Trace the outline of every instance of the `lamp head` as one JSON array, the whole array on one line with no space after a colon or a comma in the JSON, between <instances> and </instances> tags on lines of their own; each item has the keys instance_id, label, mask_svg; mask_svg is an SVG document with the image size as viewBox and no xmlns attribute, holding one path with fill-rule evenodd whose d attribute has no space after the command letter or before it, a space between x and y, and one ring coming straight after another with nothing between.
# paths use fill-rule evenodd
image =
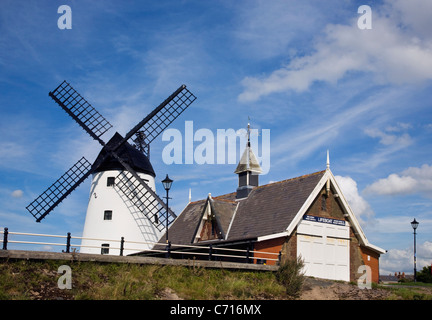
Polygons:
<instances>
[{"instance_id":1,"label":"lamp head","mask_svg":"<svg viewBox=\"0 0 432 320\"><path fill-rule=\"evenodd\" d=\"M167 174L165 179L161 181L163 185L165 190L168 191L169 191L173 182L173 180L168 177L168 174Z\"/></svg>"},{"instance_id":2,"label":"lamp head","mask_svg":"<svg viewBox=\"0 0 432 320\"><path fill-rule=\"evenodd\" d=\"M420 223L416 221L415 218L414 219L411 223L413 229L416 230L419 224Z\"/></svg>"}]
</instances>

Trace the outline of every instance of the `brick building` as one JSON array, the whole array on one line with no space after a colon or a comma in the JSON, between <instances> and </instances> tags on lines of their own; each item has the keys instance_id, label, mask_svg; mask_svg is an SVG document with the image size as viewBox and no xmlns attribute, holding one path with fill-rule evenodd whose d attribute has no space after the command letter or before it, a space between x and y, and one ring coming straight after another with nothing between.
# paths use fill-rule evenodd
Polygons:
<instances>
[{"instance_id":1,"label":"brick building","mask_svg":"<svg viewBox=\"0 0 432 320\"><path fill-rule=\"evenodd\" d=\"M302 257L305 263L305 275L321 278L349 281L356 281L362 274L358 273L358 269L362 264L371 267L373 283L379 280L379 257L385 250L370 244L353 212L342 193L330 169L328 159L326 170L286 180L259 186L258 177L261 169L249 143L235 172L239 179L239 185L236 192L214 197L210 195L205 199L189 203L169 228L169 239L171 243L179 245L210 245L214 248L228 248L247 249L253 252L253 263L275 264L265 252L279 253L281 260Z\"/></svg>"}]
</instances>

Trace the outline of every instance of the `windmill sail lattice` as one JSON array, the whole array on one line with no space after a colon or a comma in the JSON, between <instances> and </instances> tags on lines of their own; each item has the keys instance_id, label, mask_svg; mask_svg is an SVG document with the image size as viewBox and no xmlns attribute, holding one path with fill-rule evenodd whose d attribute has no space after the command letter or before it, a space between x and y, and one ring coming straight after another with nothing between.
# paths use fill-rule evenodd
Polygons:
<instances>
[{"instance_id":1,"label":"windmill sail lattice","mask_svg":"<svg viewBox=\"0 0 432 320\"><path fill-rule=\"evenodd\" d=\"M64 80L54 91L49 93L50 97L79 124L80 124L87 133L103 145L104 145L103 141L99 138L108 130L113 127L100 113L93 108L91 104L86 101L71 85Z\"/></svg>"},{"instance_id":2,"label":"windmill sail lattice","mask_svg":"<svg viewBox=\"0 0 432 320\"><path fill-rule=\"evenodd\" d=\"M123 171L116 178L116 187L120 189L123 194L148 218L159 231L163 231L166 225L166 219L168 219L168 224L170 224L176 217L170 209L169 215L166 214L166 206L161 205L157 199L151 195L145 187L136 179L133 176L129 171Z\"/></svg>"},{"instance_id":3,"label":"windmill sail lattice","mask_svg":"<svg viewBox=\"0 0 432 320\"><path fill-rule=\"evenodd\" d=\"M182 85L172 94L156 108L127 133L123 140L119 142L119 144L113 148L113 152L126 141L133 137L137 132L141 131L144 138L144 144L148 145L162 132L191 104L195 101L196 97L187 89L185 85Z\"/></svg>"},{"instance_id":4,"label":"windmill sail lattice","mask_svg":"<svg viewBox=\"0 0 432 320\"><path fill-rule=\"evenodd\" d=\"M162 132L196 99L196 98L185 86L181 86L174 94L172 98L167 100L157 108L142 121L143 125L140 127L139 131L143 132L144 142L148 145ZM134 133L138 131L134 129Z\"/></svg>"},{"instance_id":5,"label":"windmill sail lattice","mask_svg":"<svg viewBox=\"0 0 432 320\"><path fill-rule=\"evenodd\" d=\"M73 166L31 203L25 208L35 217L37 222L39 222L47 215L75 189L90 175L91 163L83 157L77 162Z\"/></svg>"}]
</instances>

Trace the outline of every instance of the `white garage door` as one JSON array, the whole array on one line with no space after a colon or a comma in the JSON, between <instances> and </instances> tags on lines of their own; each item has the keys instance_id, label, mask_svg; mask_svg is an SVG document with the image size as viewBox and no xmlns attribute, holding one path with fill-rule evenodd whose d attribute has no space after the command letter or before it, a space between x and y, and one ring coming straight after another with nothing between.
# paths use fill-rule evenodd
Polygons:
<instances>
[{"instance_id":1,"label":"white garage door","mask_svg":"<svg viewBox=\"0 0 432 320\"><path fill-rule=\"evenodd\" d=\"M316 222L323 219L316 219L317 217L306 216L308 217L298 225L297 234L297 253L304 259L305 265L304 271L306 275L326 279L349 281L349 226L343 221L331 219L326 219L325 222Z\"/></svg>"}]
</instances>

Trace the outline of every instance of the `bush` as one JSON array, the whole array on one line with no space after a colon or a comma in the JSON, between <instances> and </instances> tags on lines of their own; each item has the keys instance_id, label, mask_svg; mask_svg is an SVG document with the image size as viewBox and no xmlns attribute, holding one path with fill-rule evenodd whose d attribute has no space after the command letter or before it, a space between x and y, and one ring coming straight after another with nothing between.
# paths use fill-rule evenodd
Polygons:
<instances>
[{"instance_id":1,"label":"bush","mask_svg":"<svg viewBox=\"0 0 432 320\"><path fill-rule=\"evenodd\" d=\"M287 295L293 298L299 298L304 281L304 273L301 272L304 266L304 261L299 257L295 260L291 259L287 259L286 261L281 264L276 274L276 278L279 283L285 287Z\"/></svg>"},{"instance_id":2,"label":"bush","mask_svg":"<svg viewBox=\"0 0 432 320\"><path fill-rule=\"evenodd\" d=\"M417 281L425 283L432 283L432 279L431 266L426 266L419 272L417 272Z\"/></svg>"}]
</instances>

